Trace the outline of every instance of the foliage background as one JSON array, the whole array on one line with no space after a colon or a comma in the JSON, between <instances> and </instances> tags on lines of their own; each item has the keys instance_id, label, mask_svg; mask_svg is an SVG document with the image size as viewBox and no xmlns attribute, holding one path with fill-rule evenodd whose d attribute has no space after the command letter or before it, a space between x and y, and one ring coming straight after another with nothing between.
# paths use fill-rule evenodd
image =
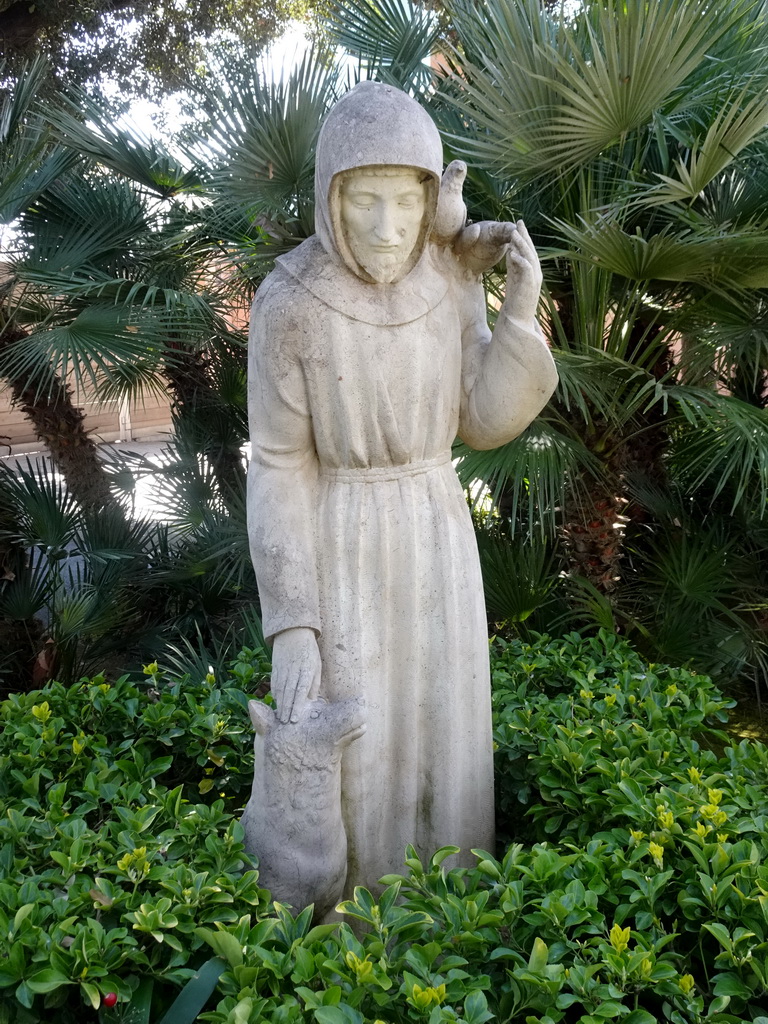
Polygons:
<instances>
[{"instance_id":1,"label":"foliage background","mask_svg":"<svg viewBox=\"0 0 768 1024\"><path fill-rule=\"evenodd\" d=\"M766 304L766 13L764 4L742 0L712 8L701 0L648 4L588 3L574 9L492 0L482 6L455 0L439 13L408 0L350 0L329 7L322 21L325 42L338 42L358 59L358 74L393 82L427 105L442 131L447 157L465 157L470 167L465 197L472 220L525 218L543 258L546 286L540 313L558 364L561 384L551 404L520 438L489 454L456 447L461 479L478 494L477 525L491 629L525 636L528 629L611 628L633 638L646 654L762 686L766 676L768 462ZM243 316L254 290L278 256L312 233L314 144L323 113L350 85L350 70L332 59L328 48L311 52L289 75L272 79L257 74L249 52L227 54L199 96L205 120L188 134L184 150L127 130L86 94L40 102L46 76L29 67L4 94L1 204L6 218L20 217L20 239L3 299L0 372L51 448L52 458L84 514L109 505L120 519L120 483L145 470L137 460L110 474L100 464L64 381L67 372L86 393L112 397L160 387L172 395L177 438L164 479L175 514L159 552L151 530L113 542L115 572L143 563L159 567L164 641L178 647L197 627L206 646L224 622L242 633L241 611L254 608L253 579L218 554L245 552L243 444L246 440ZM11 567L0 600L28 640L5 670L20 673L46 649L53 665L65 646L32 575L42 575L42 538L17 523L31 517L16 504L4 529ZM158 642L144 618L122 649L151 656ZM93 559L85 558L86 570L65 592L100 592ZM487 277L490 318L504 280L501 266ZM70 675L103 668L82 653Z\"/></svg>"}]
</instances>

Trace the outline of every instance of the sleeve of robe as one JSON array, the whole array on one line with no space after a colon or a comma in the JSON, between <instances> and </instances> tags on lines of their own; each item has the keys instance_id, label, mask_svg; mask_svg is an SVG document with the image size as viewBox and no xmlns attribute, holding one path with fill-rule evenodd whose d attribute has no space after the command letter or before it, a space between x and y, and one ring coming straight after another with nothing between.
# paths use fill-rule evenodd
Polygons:
<instances>
[{"instance_id":1,"label":"sleeve of robe","mask_svg":"<svg viewBox=\"0 0 768 1024\"><path fill-rule=\"evenodd\" d=\"M304 377L298 354L306 324L292 313L289 289L273 286L273 282L265 281L253 302L249 342L249 414L252 451L248 477L248 530L251 554L258 585L264 632L268 639L291 627L308 627L320 632L316 567L314 515L318 468Z\"/></svg>"},{"instance_id":2,"label":"sleeve of robe","mask_svg":"<svg viewBox=\"0 0 768 1024\"><path fill-rule=\"evenodd\" d=\"M462 390L459 435L464 442L476 449L491 449L507 443L522 432L546 405L557 384L557 371L542 332L536 320L524 321L512 318L502 305L493 333L488 328L484 288L479 280L462 281L464 294L461 309L463 314L462 333Z\"/></svg>"}]
</instances>

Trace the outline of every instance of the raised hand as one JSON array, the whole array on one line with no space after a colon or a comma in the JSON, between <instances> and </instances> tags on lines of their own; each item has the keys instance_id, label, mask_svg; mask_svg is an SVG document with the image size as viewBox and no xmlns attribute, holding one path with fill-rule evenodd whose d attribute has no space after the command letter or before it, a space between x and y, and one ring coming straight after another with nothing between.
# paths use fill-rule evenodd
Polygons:
<instances>
[{"instance_id":1,"label":"raised hand","mask_svg":"<svg viewBox=\"0 0 768 1024\"><path fill-rule=\"evenodd\" d=\"M275 700L277 717L280 722L298 722L300 708L306 701L315 699L318 695L321 676L321 660L315 632L310 628L298 627L285 630L276 636L273 644L271 690Z\"/></svg>"},{"instance_id":2,"label":"raised hand","mask_svg":"<svg viewBox=\"0 0 768 1024\"><path fill-rule=\"evenodd\" d=\"M526 320L535 319L542 282L542 272L537 254L523 221L519 220L513 225L507 225L513 229L507 252L507 275L505 300L502 308L509 315L517 319Z\"/></svg>"},{"instance_id":3,"label":"raised hand","mask_svg":"<svg viewBox=\"0 0 768 1024\"><path fill-rule=\"evenodd\" d=\"M542 280L542 274L537 254L523 221L519 220L515 223L486 221L468 225L460 232L453 245L454 252L462 266L471 273L479 274L496 265L506 254L507 268L507 283L504 309L510 315L519 319L531 319L535 317Z\"/></svg>"}]
</instances>

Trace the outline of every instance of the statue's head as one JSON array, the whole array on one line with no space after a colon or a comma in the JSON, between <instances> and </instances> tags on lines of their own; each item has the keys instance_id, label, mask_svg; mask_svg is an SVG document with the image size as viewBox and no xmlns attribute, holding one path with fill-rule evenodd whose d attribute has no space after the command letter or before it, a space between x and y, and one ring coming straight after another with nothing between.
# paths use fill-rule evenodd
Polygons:
<instances>
[{"instance_id":1,"label":"statue's head","mask_svg":"<svg viewBox=\"0 0 768 1024\"><path fill-rule=\"evenodd\" d=\"M436 127L425 110L403 92L380 83L363 82L343 97L329 112L318 139L316 177L316 230L327 251L337 253L352 272L366 281L388 284L401 279L416 265L422 254L435 216L442 168L442 146Z\"/></svg>"}]
</instances>

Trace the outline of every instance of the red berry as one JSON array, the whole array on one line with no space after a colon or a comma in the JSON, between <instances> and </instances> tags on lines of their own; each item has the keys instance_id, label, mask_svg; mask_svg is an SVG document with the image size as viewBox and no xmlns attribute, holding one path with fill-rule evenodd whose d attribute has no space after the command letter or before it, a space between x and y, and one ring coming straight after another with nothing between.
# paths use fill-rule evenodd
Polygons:
<instances>
[{"instance_id":1,"label":"red berry","mask_svg":"<svg viewBox=\"0 0 768 1024\"><path fill-rule=\"evenodd\" d=\"M103 1002L106 1007L110 1008L116 1005L118 997L115 992L110 992L105 994L103 998Z\"/></svg>"}]
</instances>

